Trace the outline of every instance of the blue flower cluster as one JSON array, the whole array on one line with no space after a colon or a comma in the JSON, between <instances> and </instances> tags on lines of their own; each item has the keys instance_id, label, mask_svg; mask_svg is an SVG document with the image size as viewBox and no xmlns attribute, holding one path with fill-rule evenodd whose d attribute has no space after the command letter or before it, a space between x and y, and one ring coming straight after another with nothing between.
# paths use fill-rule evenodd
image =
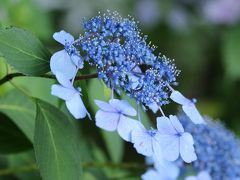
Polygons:
<instances>
[{"instance_id":1,"label":"blue flower cluster","mask_svg":"<svg viewBox=\"0 0 240 180\"><path fill-rule=\"evenodd\" d=\"M82 119L87 116L91 118L81 98L81 88L73 86L78 72L82 69L85 62L96 68L99 79L104 81L107 86L112 89L112 98L107 102L94 100L99 109L95 116L96 126L108 131L117 131L122 138L126 141L131 142L138 153L153 159L156 166L165 167L165 161L173 162L180 157L187 163L191 163L197 159L194 148L194 141L192 135L185 131L177 116L172 115L166 116L160 106L167 104L171 100L181 105L183 110L194 124L204 124L204 121L197 109L195 105L195 101L190 100L183 96L180 92L173 89L172 86L176 80L177 71L174 64L164 56L155 56L153 52L154 48L150 47L146 41L146 37L142 37L135 22L128 18L123 19L114 13L109 15L100 15L83 22L84 34L76 39L70 34L64 31L54 33L53 38L64 46L64 49L53 54L50 61L50 66L52 71L59 83L52 86L51 94L64 100L69 111L76 119ZM121 90L134 99L138 105L147 106L155 113L160 110L161 116L156 118L157 128L146 129L140 121L134 118L138 113L127 101L114 98L114 92Z\"/></svg>"},{"instance_id":2,"label":"blue flower cluster","mask_svg":"<svg viewBox=\"0 0 240 180\"><path fill-rule=\"evenodd\" d=\"M206 117L205 120L208 126L202 125L195 125L189 121L188 117L182 114L179 118L183 124L186 131L192 134L195 142L195 148L198 159L192 163L195 170L200 171L204 170L208 171L212 178L218 180L226 179L227 180L233 180L240 179L240 141L236 138L234 134L223 126L220 122L211 120L211 119Z\"/></svg>"},{"instance_id":3,"label":"blue flower cluster","mask_svg":"<svg viewBox=\"0 0 240 180\"><path fill-rule=\"evenodd\" d=\"M106 83L108 87L116 89L120 87L131 97L136 99L137 102L147 106L155 102L159 106L160 106L168 103L169 93L168 84L173 84L176 80L177 71L174 64L164 56L158 56L154 55L154 48L147 44L146 37L142 37L135 22L128 18L123 19L115 13L108 15L100 15L82 23L85 31L85 33L73 44L77 49L81 49L81 57L90 64L96 67L99 79L101 79ZM135 81L132 81L132 76L135 76ZM138 67L138 71L134 70ZM137 83L137 85L132 85Z\"/></svg>"}]
</instances>

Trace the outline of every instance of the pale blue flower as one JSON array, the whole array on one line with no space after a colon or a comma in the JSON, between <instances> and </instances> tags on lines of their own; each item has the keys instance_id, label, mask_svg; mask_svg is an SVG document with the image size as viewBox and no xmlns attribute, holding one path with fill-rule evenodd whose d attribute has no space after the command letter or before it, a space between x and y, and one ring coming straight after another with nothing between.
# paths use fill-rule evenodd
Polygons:
<instances>
[{"instance_id":1,"label":"pale blue flower","mask_svg":"<svg viewBox=\"0 0 240 180\"><path fill-rule=\"evenodd\" d=\"M51 92L51 94L65 100L66 104L67 107L70 112L76 119L80 119L85 117L87 114L90 119L90 116L85 107L81 98L81 90L80 88L76 89L73 86L70 80L65 77L62 73L56 72L56 77L60 85L52 85Z\"/></svg>"},{"instance_id":2,"label":"pale blue flower","mask_svg":"<svg viewBox=\"0 0 240 180\"><path fill-rule=\"evenodd\" d=\"M154 162L152 158L146 158L146 164L150 165L154 164L154 168L149 169L140 177L144 180L175 180L179 176L180 170L176 164L172 162L164 160L163 163L164 164L159 165L158 163Z\"/></svg>"},{"instance_id":3,"label":"pale blue flower","mask_svg":"<svg viewBox=\"0 0 240 180\"><path fill-rule=\"evenodd\" d=\"M134 147L138 153L143 155L149 157L153 158L156 163L161 164L163 163L162 152L159 140L158 135L159 132L155 129L152 129L148 130L141 124L139 124L139 127L132 130L132 142L134 145Z\"/></svg>"},{"instance_id":4,"label":"pale blue flower","mask_svg":"<svg viewBox=\"0 0 240 180\"><path fill-rule=\"evenodd\" d=\"M72 62L71 58L67 52L66 50L62 50L53 54L50 60L50 66L52 73L56 75L56 72L58 72L64 75L67 79L71 79L76 76L77 70L77 69L76 65ZM64 31L59 31L61 32L54 33L53 38L60 43L65 46L65 45L69 45L73 43L74 41L74 40L73 36L68 33L67 33Z\"/></svg>"},{"instance_id":5,"label":"pale blue flower","mask_svg":"<svg viewBox=\"0 0 240 180\"><path fill-rule=\"evenodd\" d=\"M196 176L189 176L184 179L186 180L211 180L211 178L208 172L206 171L202 171Z\"/></svg>"},{"instance_id":6,"label":"pale blue flower","mask_svg":"<svg viewBox=\"0 0 240 180\"><path fill-rule=\"evenodd\" d=\"M117 131L122 138L126 141L131 141L131 131L136 128L138 128L138 126L139 122L127 116L136 116L137 114L136 110L126 101L125 100L111 99L108 103L99 100L95 100L96 105L101 109L97 111L95 118L96 118L96 125L101 128L108 131L113 131L117 130Z\"/></svg>"},{"instance_id":7,"label":"pale blue flower","mask_svg":"<svg viewBox=\"0 0 240 180\"><path fill-rule=\"evenodd\" d=\"M183 110L190 119L196 124L203 124L205 123L202 117L198 111L193 101L190 100L185 97L178 91L173 90L170 96L171 99L177 103L182 105L182 108Z\"/></svg>"},{"instance_id":8,"label":"pale blue flower","mask_svg":"<svg viewBox=\"0 0 240 180\"><path fill-rule=\"evenodd\" d=\"M196 160L197 158L196 153L195 155L194 145L193 147L194 142L191 134L187 132L184 132L184 130L182 126L177 117L177 116L170 115L169 118L165 117L166 116L158 117L157 120L157 127L159 132L158 135L159 142L161 146L164 160L173 161L178 160L179 154L183 160L188 163L189 163Z\"/></svg>"}]
</instances>

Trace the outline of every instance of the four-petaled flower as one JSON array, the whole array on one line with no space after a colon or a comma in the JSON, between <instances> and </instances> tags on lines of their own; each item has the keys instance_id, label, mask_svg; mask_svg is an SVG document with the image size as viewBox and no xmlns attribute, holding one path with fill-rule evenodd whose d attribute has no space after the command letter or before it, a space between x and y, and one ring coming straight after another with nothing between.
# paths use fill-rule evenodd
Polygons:
<instances>
[{"instance_id":1,"label":"four-petaled flower","mask_svg":"<svg viewBox=\"0 0 240 180\"><path fill-rule=\"evenodd\" d=\"M96 105L101 109L97 111L95 118L96 118L96 125L101 128L108 131L113 131L117 130L119 134L123 139L127 141L131 141L131 131L136 128L137 128L139 123L138 121L128 117L129 116L136 116L137 114L136 110L126 101L125 100L111 99L108 103L99 100L95 100Z\"/></svg>"},{"instance_id":2,"label":"four-petaled flower","mask_svg":"<svg viewBox=\"0 0 240 180\"><path fill-rule=\"evenodd\" d=\"M158 137L158 130L154 129L147 130L142 124L139 124L139 127L134 129L132 132L132 142L134 145L134 147L138 153L148 157L152 157L155 162L159 164L163 164L163 161L161 148L160 143Z\"/></svg>"},{"instance_id":3,"label":"four-petaled flower","mask_svg":"<svg viewBox=\"0 0 240 180\"><path fill-rule=\"evenodd\" d=\"M158 135L159 142L161 145L163 155L164 159L170 161L174 161L178 159L180 153L182 159L186 162L189 163L196 160L197 158L193 145L194 143L192 136L190 133L184 132L184 130L182 126L177 117L178 116L174 116L170 115L169 118L165 117L166 116L158 117L157 120L157 127L159 132Z\"/></svg>"}]
</instances>

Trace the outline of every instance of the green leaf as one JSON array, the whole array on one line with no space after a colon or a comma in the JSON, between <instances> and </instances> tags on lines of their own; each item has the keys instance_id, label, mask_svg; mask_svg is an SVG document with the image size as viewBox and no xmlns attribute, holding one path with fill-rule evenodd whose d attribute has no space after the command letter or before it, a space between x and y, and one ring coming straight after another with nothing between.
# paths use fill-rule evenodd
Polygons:
<instances>
[{"instance_id":1,"label":"green leaf","mask_svg":"<svg viewBox=\"0 0 240 180\"><path fill-rule=\"evenodd\" d=\"M49 68L50 53L48 51L36 37L29 32L26 31L18 28L12 27L13 28L1 29L0 30L0 51L3 55L6 60L7 63L14 67L18 71L28 75L40 75L46 73L50 71Z\"/></svg>"},{"instance_id":2,"label":"green leaf","mask_svg":"<svg viewBox=\"0 0 240 180\"><path fill-rule=\"evenodd\" d=\"M235 80L240 78L240 69L239 71L240 63L240 26L229 29L225 33L223 37L223 56L224 66L226 74L226 76L228 79Z\"/></svg>"},{"instance_id":3,"label":"green leaf","mask_svg":"<svg viewBox=\"0 0 240 180\"><path fill-rule=\"evenodd\" d=\"M102 133L104 140L106 144L107 149L112 161L115 162L121 162L123 155L123 151L124 145L123 140L122 140L117 132L112 132L102 131Z\"/></svg>"},{"instance_id":4,"label":"green leaf","mask_svg":"<svg viewBox=\"0 0 240 180\"><path fill-rule=\"evenodd\" d=\"M13 122L6 116L4 114L0 113L0 153L5 154L14 153L24 151L28 149L32 148L32 144Z\"/></svg>"},{"instance_id":5,"label":"green leaf","mask_svg":"<svg viewBox=\"0 0 240 180\"><path fill-rule=\"evenodd\" d=\"M9 92L5 95L1 97L0 98L0 112L1 112L8 116L19 128L28 138L32 143L33 141L34 132L35 120L35 111L36 107L34 102L28 97L16 90L14 90Z\"/></svg>"},{"instance_id":6,"label":"green leaf","mask_svg":"<svg viewBox=\"0 0 240 180\"><path fill-rule=\"evenodd\" d=\"M7 156L7 157L9 168L13 168L25 166L29 166L31 169L31 166L34 166L35 162L35 156L33 151L28 151L24 152ZM39 172L34 170L26 173L21 173L15 172L14 175L20 180L41 180L42 178L40 176Z\"/></svg>"},{"instance_id":7,"label":"green leaf","mask_svg":"<svg viewBox=\"0 0 240 180\"><path fill-rule=\"evenodd\" d=\"M101 130L101 132L105 141L105 142L107 149L108 152L113 162L120 162L122 159L124 146L124 142L116 132L107 132L103 130ZM89 89L89 101L95 113L99 108L95 105L94 100L96 99L106 101L104 94L104 88L106 88L106 86L100 81L96 79L94 79L90 81L88 89Z\"/></svg>"},{"instance_id":8,"label":"green leaf","mask_svg":"<svg viewBox=\"0 0 240 180\"><path fill-rule=\"evenodd\" d=\"M67 180L65 179L74 180L79 180L81 175L81 165L80 152L81 150L78 141L78 133L76 128L71 121L70 122L64 113L55 107L38 99L37 104L37 110L35 132L34 142L34 146L36 157L37 163L40 169L40 172L44 180L51 180L55 179L60 180Z\"/></svg>"}]
</instances>

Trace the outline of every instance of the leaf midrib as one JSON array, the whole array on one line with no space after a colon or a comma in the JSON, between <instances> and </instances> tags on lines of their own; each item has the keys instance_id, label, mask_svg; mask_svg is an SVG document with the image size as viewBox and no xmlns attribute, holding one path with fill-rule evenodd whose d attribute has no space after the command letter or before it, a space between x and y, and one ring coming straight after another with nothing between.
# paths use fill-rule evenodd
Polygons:
<instances>
[{"instance_id":1,"label":"leaf midrib","mask_svg":"<svg viewBox=\"0 0 240 180\"><path fill-rule=\"evenodd\" d=\"M60 172L59 164L58 161L59 163L58 159L56 145L54 141L53 134L50 127L51 127L49 121L49 120L44 110L45 109L40 108L42 107L40 105L39 108L42 113L44 118L46 119L47 127L49 129L50 139L52 142L54 152L54 156L56 160L57 164L56 166L57 168L57 176L59 180L61 179Z\"/></svg>"},{"instance_id":2,"label":"leaf midrib","mask_svg":"<svg viewBox=\"0 0 240 180\"><path fill-rule=\"evenodd\" d=\"M1 42L6 45L21 52L24 54L29 55L27 56L33 57L42 61L48 62L48 61L40 57L36 56L33 54L31 54L18 48L14 46L12 46L4 41L3 42L0 38L0 42Z\"/></svg>"}]
</instances>

